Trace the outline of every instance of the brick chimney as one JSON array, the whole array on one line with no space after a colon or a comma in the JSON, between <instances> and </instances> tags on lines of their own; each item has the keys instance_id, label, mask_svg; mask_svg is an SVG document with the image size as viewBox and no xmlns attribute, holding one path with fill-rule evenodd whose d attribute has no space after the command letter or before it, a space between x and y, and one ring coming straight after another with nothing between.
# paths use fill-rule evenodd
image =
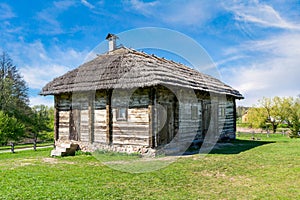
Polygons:
<instances>
[{"instance_id":1,"label":"brick chimney","mask_svg":"<svg viewBox=\"0 0 300 200\"><path fill-rule=\"evenodd\" d=\"M116 49L116 39L118 39L118 37L116 35L109 33L108 34L106 37L106 40L108 40L109 51L112 51Z\"/></svg>"}]
</instances>

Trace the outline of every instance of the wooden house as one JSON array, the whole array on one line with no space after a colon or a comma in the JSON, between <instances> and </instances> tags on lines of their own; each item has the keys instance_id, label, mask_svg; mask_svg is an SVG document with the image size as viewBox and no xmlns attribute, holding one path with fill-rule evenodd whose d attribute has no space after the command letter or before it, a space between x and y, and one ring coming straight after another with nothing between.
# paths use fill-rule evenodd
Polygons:
<instances>
[{"instance_id":1,"label":"wooden house","mask_svg":"<svg viewBox=\"0 0 300 200\"><path fill-rule=\"evenodd\" d=\"M182 64L124 47L116 48L114 35L108 34L110 51L105 53L48 83L41 91L41 95L55 95L55 139L57 146L61 143L77 143L83 151L92 151L99 149L127 152L152 152L169 147L187 148L194 140L200 141L209 134L215 137L234 139L236 129L235 125L236 115L236 110L235 100L244 98L239 92L215 78L201 73Z\"/></svg>"}]
</instances>

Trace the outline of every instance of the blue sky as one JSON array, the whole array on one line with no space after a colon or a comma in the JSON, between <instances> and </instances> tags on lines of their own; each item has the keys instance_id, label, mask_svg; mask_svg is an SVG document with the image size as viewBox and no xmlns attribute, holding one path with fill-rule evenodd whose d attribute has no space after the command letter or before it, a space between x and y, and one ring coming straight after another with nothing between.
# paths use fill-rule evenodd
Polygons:
<instances>
[{"instance_id":1,"label":"blue sky","mask_svg":"<svg viewBox=\"0 0 300 200\"><path fill-rule=\"evenodd\" d=\"M191 0L187 1L142 1L138 0L108 1L83 0L43 1L21 0L17 1L3 0L0 3L0 50L7 52L19 69L29 86L31 105L42 104L53 105L52 98L47 98L37 95L42 87L54 78L82 64L89 53L100 43L104 40L107 33L119 33L133 29L145 27L158 27L178 31L192 38L204 48L216 65L222 81L237 89L245 96L245 100L238 101L238 105L251 106L264 96L268 97L279 96L295 96L300 94L299 80L300 68L300 0L286 0L260 1L256 0L242 1Z\"/></svg>"}]
</instances>

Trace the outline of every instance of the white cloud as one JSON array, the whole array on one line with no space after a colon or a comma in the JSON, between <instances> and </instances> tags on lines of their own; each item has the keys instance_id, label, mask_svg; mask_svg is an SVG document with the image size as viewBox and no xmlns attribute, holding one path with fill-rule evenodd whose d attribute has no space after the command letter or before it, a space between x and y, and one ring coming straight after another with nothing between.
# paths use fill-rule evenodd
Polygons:
<instances>
[{"instance_id":1,"label":"white cloud","mask_svg":"<svg viewBox=\"0 0 300 200\"><path fill-rule=\"evenodd\" d=\"M21 68L20 71L23 76L24 80L27 82L29 87L33 89L40 89L44 86L50 81L54 78L62 75L71 69L65 66L56 65L54 64L55 65L31 66L26 66Z\"/></svg>"},{"instance_id":2,"label":"white cloud","mask_svg":"<svg viewBox=\"0 0 300 200\"><path fill-rule=\"evenodd\" d=\"M298 23L292 22L288 20L283 18L282 15L271 6L263 3L259 3L258 1L250 1L246 3L242 1L228 2L225 1L223 4L224 8L229 11L233 13L237 21L241 21L247 23L252 23L260 26L267 27L272 27L284 29L299 30L300 30L300 24Z\"/></svg>"},{"instance_id":3,"label":"white cloud","mask_svg":"<svg viewBox=\"0 0 300 200\"><path fill-rule=\"evenodd\" d=\"M227 66L231 65L232 67L224 67L220 70L225 80L231 85L240 91L247 98L240 103L250 106L256 103L258 99L262 98L264 96L272 97L275 96L295 96L300 93L300 76L299 78L300 70L300 62L299 58L300 52L299 45L300 47L300 34L293 34L289 33L289 34L274 36L269 39L258 41L247 42L247 43L236 48L235 50L231 49L230 54L227 54L227 56L231 55L248 54L247 59L241 59L240 62L234 63L226 63Z\"/></svg>"},{"instance_id":4,"label":"white cloud","mask_svg":"<svg viewBox=\"0 0 300 200\"><path fill-rule=\"evenodd\" d=\"M16 15L12 10L10 6L4 3L0 3L0 20L4 20L16 17Z\"/></svg>"},{"instance_id":5,"label":"white cloud","mask_svg":"<svg viewBox=\"0 0 300 200\"><path fill-rule=\"evenodd\" d=\"M94 9L96 7L90 3L86 0L81 0L81 3L85 6L91 9Z\"/></svg>"},{"instance_id":6,"label":"white cloud","mask_svg":"<svg viewBox=\"0 0 300 200\"><path fill-rule=\"evenodd\" d=\"M77 51L71 48L65 49L58 46L53 46L46 48L42 42L38 40L31 43L27 43L21 39L18 41L12 42L8 44L7 49L9 54L13 60L14 64L19 67L19 71L28 85L30 89L41 90L43 86L55 78L62 75L68 71L80 65L83 61L88 52L84 50L82 51ZM34 96L30 96L30 104L35 105L47 103L47 105L52 101L48 100L47 101L40 97Z\"/></svg>"},{"instance_id":7,"label":"white cloud","mask_svg":"<svg viewBox=\"0 0 300 200\"><path fill-rule=\"evenodd\" d=\"M143 14L144 15L151 15L151 11L153 7L154 9L158 4L158 2L156 1L149 2L145 2L138 0L132 0L128 2L130 4L131 8Z\"/></svg>"},{"instance_id":8,"label":"white cloud","mask_svg":"<svg viewBox=\"0 0 300 200\"><path fill-rule=\"evenodd\" d=\"M57 1L53 2L54 7L61 10L61 11L69 9L69 7L73 6L75 3L74 1L70 0L59 0L61 1Z\"/></svg>"},{"instance_id":9,"label":"white cloud","mask_svg":"<svg viewBox=\"0 0 300 200\"><path fill-rule=\"evenodd\" d=\"M185 26L190 25L200 25L206 22L215 16L220 9L219 4L215 1L202 1L196 0L184 1L159 1L145 2L138 0L130 0L132 1L127 1L127 5L131 11L135 11L148 17L169 23L177 25Z\"/></svg>"}]
</instances>

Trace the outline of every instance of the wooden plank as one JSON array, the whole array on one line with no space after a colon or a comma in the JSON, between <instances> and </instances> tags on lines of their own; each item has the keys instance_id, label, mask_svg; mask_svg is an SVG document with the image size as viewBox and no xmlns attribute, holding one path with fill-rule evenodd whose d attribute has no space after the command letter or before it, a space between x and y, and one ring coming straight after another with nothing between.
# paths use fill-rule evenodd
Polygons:
<instances>
[{"instance_id":1,"label":"wooden plank","mask_svg":"<svg viewBox=\"0 0 300 200\"><path fill-rule=\"evenodd\" d=\"M127 136L127 137L123 135L116 135L112 136L114 137L114 144L129 145L137 145L148 146L149 142L149 136L143 136L145 137L137 136Z\"/></svg>"},{"instance_id":2,"label":"wooden plank","mask_svg":"<svg viewBox=\"0 0 300 200\"><path fill-rule=\"evenodd\" d=\"M149 138L149 147L154 147L155 144L154 143L155 138L153 132L154 134L153 129L154 131L153 116L154 118L153 113L153 105L149 105L148 110L149 108L149 132L148 130ZM152 100L151 103L153 102Z\"/></svg>"},{"instance_id":3,"label":"wooden plank","mask_svg":"<svg viewBox=\"0 0 300 200\"><path fill-rule=\"evenodd\" d=\"M118 135L131 136L129 135L134 136L148 136L146 137L150 136L148 134L148 130L146 131L139 131L131 132L122 130L114 129L113 131L115 136L116 134Z\"/></svg>"},{"instance_id":4,"label":"wooden plank","mask_svg":"<svg viewBox=\"0 0 300 200\"><path fill-rule=\"evenodd\" d=\"M236 103L234 98L233 101L233 113L234 125L233 130L235 134L236 132L236 122L235 124L236 120Z\"/></svg>"},{"instance_id":5,"label":"wooden plank","mask_svg":"<svg viewBox=\"0 0 300 200\"><path fill-rule=\"evenodd\" d=\"M90 95L88 99L89 102L87 103L89 104L88 107L88 121L89 131L90 141L91 145L94 141L94 109L93 96Z\"/></svg>"},{"instance_id":6,"label":"wooden plank","mask_svg":"<svg viewBox=\"0 0 300 200\"><path fill-rule=\"evenodd\" d=\"M112 144L113 142L113 138L112 133L113 135L112 128L112 121L113 123L112 116L113 118L112 113L111 102L112 90L108 90L106 94L106 140L107 144Z\"/></svg>"},{"instance_id":7,"label":"wooden plank","mask_svg":"<svg viewBox=\"0 0 300 200\"><path fill-rule=\"evenodd\" d=\"M88 119L89 111L87 110L81 110L81 114L80 129L80 140L84 142L89 142L90 138L89 133L89 124Z\"/></svg>"},{"instance_id":8,"label":"wooden plank","mask_svg":"<svg viewBox=\"0 0 300 200\"><path fill-rule=\"evenodd\" d=\"M59 113L57 105L58 101L58 97L59 96L55 95L54 100L54 137L55 141L57 141L59 137Z\"/></svg>"},{"instance_id":9,"label":"wooden plank","mask_svg":"<svg viewBox=\"0 0 300 200\"><path fill-rule=\"evenodd\" d=\"M58 126L59 131L58 136L59 136L58 138L62 140L67 140L69 137L69 124L70 126L69 121L70 120L69 117L70 111L59 111L59 121Z\"/></svg>"}]
</instances>

